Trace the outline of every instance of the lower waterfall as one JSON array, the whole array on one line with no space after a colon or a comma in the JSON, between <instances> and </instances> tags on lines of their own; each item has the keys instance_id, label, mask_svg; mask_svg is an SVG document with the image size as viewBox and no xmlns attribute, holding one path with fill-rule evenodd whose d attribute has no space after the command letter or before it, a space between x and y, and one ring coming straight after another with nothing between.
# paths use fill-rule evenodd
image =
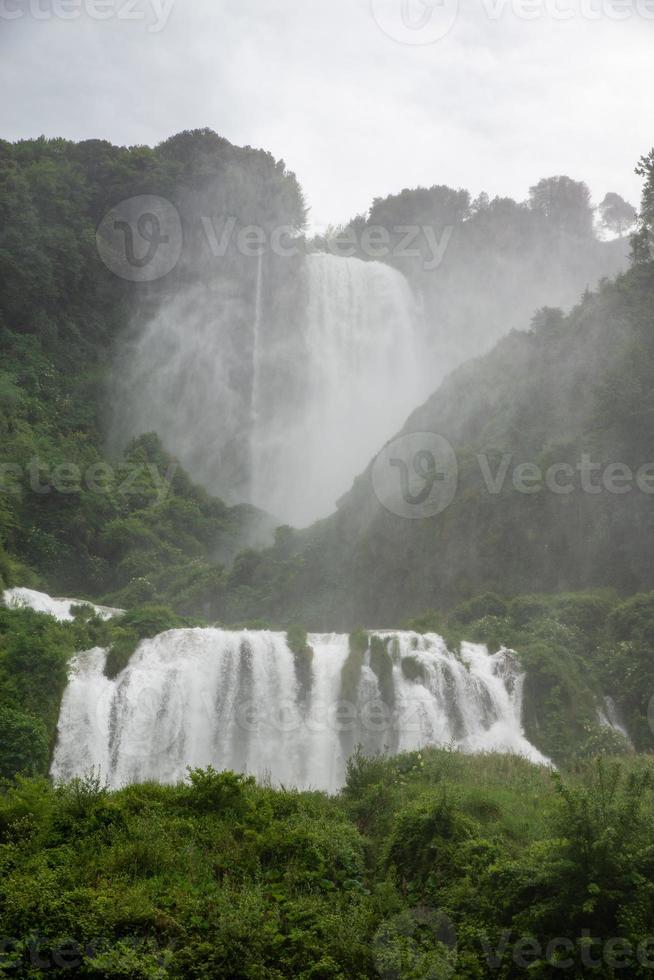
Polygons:
<instances>
[{"instance_id":1,"label":"lower waterfall","mask_svg":"<svg viewBox=\"0 0 654 980\"><path fill-rule=\"evenodd\" d=\"M170 631L141 643L127 666L113 681L104 675L106 651L98 648L78 655L73 662L61 709L51 775L60 782L96 769L112 788L147 779L171 784L184 778L187 766L236 770L282 785L336 791L344 784L347 759L359 745L366 754L412 750L431 745L456 747L465 752L495 751L516 753L545 765L549 761L525 738L521 722L523 675L513 652L503 650L491 655L485 646L464 643L456 656L438 635L403 632L369 633L357 647L346 634L309 634L307 649L293 653L284 633L196 628Z\"/></svg>"}]
</instances>

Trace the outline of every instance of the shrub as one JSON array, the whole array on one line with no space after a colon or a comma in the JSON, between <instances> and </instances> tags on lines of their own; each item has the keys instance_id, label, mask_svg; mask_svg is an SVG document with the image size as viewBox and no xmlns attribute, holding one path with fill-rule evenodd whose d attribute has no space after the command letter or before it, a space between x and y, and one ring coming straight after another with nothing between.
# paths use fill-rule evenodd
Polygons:
<instances>
[{"instance_id":1,"label":"shrub","mask_svg":"<svg viewBox=\"0 0 654 980\"><path fill-rule=\"evenodd\" d=\"M0 705L0 778L13 779L19 773L28 776L34 776L45 772L49 758L49 740L46 726L41 719L6 705Z\"/></svg>"},{"instance_id":2,"label":"shrub","mask_svg":"<svg viewBox=\"0 0 654 980\"><path fill-rule=\"evenodd\" d=\"M242 815L247 810L247 789L255 784L254 778L228 771L218 772L211 765L205 769L198 768L187 770L190 784L186 797L191 808L199 812L229 813L236 816Z\"/></svg>"}]
</instances>

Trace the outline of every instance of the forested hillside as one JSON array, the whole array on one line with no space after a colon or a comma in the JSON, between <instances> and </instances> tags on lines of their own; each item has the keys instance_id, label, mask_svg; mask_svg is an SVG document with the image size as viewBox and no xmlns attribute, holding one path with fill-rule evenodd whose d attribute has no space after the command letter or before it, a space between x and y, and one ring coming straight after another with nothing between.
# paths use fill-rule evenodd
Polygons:
<instances>
[{"instance_id":1,"label":"forested hillside","mask_svg":"<svg viewBox=\"0 0 654 980\"><path fill-rule=\"evenodd\" d=\"M441 185L409 189L383 199L375 199L366 215L358 216L344 228L331 233L343 255L351 238L361 259L375 257L385 232L389 245L383 258L406 275L423 310L434 386L462 362L489 350L500 338L514 329L523 330L536 309L546 304L570 310L585 287L594 288L602 277L613 277L628 267L629 237L623 231L629 224L629 205L616 195L619 206L593 208L587 185L566 176L543 178L532 187L527 201L481 194L473 199L469 191Z\"/></svg>"},{"instance_id":2,"label":"forested hillside","mask_svg":"<svg viewBox=\"0 0 654 980\"><path fill-rule=\"evenodd\" d=\"M574 5L547 0L421 0L188 0L0 0L0 867L0 980L647 980L654 975L654 156L650 120L652 0Z\"/></svg>"},{"instance_id":3,"label":"forested hillside","mask_svg":"<svg viewBox=\"0 0 654 980\"><path fill-rule=\"evenodd\" d=\"M302 226L305 208L295 177L266 152L237 148L208 130L181 134L156 147L119 148L95 139L81 143L41 139L0 145L0 342L2 357L0 368L0 542L4 583L39 581L55 591L91 596L111 593L127 605L158 595L198 593L195 609L204 609L204 589L220 580L219 562L229 561L240 548L270 533L265 517L244 506L230 509L191 484L154 435L139 439L124 453L106 450L107 378L117 339L136 326L183 284L214 274L195 199L204 199L216 186L215 205L245 225L264 213L268 222ZM95 231L109 207L142 194L161 195L177 206L182 218L183 246L177 267L158 282L134 282L108 271L97 250ZM252 283L244 282L243 291L252 293Z\"/></svg>"},{"instance_id":4,"label":"forested hillside","mask_svg":"<svg viewBox=\"0 0 654 980\"><path fill-rule=\"evenodd\" d=\"M490 590L504 595L604 587L628 594L654 587L652 496L654 413L654 264L651 257L653 160L651 154L640 166L645 179L640 230L634 240L635 262L630 271L586 294L567 317L558 309L544 308L535 315L528 329L512 332L487 355L464 364L410 418L391 446L411 448L408 469L425 433L438 435L451 447L446 478L456 490L432 516L412 520L392 512L378 486L373 463L340 501L336 514L305 532L279 531L276 549L240 559L232 578L232 596L247 601L248 589L272 612L298 618L316 628L390 625L430 608L445 609L459 601Z\"/></svg>"},{"instance_id":5,"label":"forested hillside","mask_svg":"<svg viewBox=\"0 0 654 980\"><path fill-rule=\"evenodd\" d=\"M2 204L0 325L3 359L0 377L0 424L3 433L0 539L4 583L40 581L52 591L99 597L127 605L150 600L165 601L194 614L229 617L283 615L289 604L267 593L262 605L255 586L252 603L240 587L248 584L250 558L246 555L230 578L223 570L241 549L261 543L270 535L271 520L245 506L227 508L190 484L171 452L169 429L145 437L129 415L132 401L121 394L120 375L136 383L120 363L131 356L130 342L161 308L185 312L170 301L198 289L229 311L229 330L221 337L223 365L217 375L232 393L223 406L233 433L222 446L202 441L193 469L246 496L254 380L247 369L256 302L266 302L287 333L297 312L293 281L297 263L269 252L263 296L257 297L257 263L243 257L233 240L234 231L256 225L267 235L283 226L301 235L306 209L295 176L266 152L237 148L209 131L178 134L156 148L120 148L101 141L34 140L0 146ZM421 262L403 261L393 246L387 259L403 269L426 300L426 321L444 358L443 319L429 297L454 314L461 308L450 295L466 269L487 270L490 254L513 270L504 283L526 274L521 261L547 269L547 283L560 282L559 265L578 252L566 282L593 278L621 261L624 242L602 243L595 238L587 199L576 210L567 201L562 217L536 206L480 199L471 206L468 193L434 188L374 203L367 225L429 221L439 235L448 220L457 226L443 267L421 271ZM181 217L183 242L178 263L164 278L136 283L109 270L99 255L94 233L111 207L140 195L160 195L173 204ZM396 608L403 613L418 612L433 595L406 580L414 601L407 606L399 590ZM350 529L343 554L333 533L321 576L329 575L334 560L349 565ZM264 381L270 390L302 385L287 373L282 352L275 360L276 381ZM172 414L196 382L182 376L168 392ZM498 309L508 307L497 292L498 269L479 287ZM233 221L232 236L224 253L216 254L211 242ZM497 327L476 314L473 319L489 341ZM356 540L369 533L355 513ZM348 619L338 598L335 623ZM442 374L443 359L433 365L435 378ZM493 585L485 575L469 584ZM281 533L282 551L290 546L287 534ZM138 437L124 452L129 432ZM391 613L382 592L379 605ZM584 188L570 182L576 195Z\"/></svg>"}]
</instances>

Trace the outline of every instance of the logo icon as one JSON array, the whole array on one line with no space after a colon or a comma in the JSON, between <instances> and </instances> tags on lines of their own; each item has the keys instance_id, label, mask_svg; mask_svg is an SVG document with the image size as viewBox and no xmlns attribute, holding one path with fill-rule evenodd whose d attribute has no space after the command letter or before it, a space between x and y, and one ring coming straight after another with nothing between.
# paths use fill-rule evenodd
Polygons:
<instances>
[{"instance_id":1,"label":"logo icon","mask_svg":"<svg viewBox=\"0 0 654 980\"><path fill-rule=\"evenodd\" d=\"M377 455L372 468L372 482L375 495L384 508L397 516L409 519L423 519L433 517L445 510L453 500L458 486L458 467L455 452L447 439L435 433L419 432L402 435L391 442Z\"/></svg>"},{"instance_id":2,"label":"logo icon","mask_svg":"<svg viewBox=\"0 0 654 980\"><path fill-rule=\"evenodd\" d=\"M421 906L405 910L382 923L373 940L373 956L377 973L385 980L398 980L403 977L422 977L442 980L456 976L457 954L457 932L449 916L441 910L435 910L427 906Z\"/></svg>"},{"instance_id":3,"label":"logo icon","mask_svg":"<svg viewBox=\"0 0 654 980\"><path fill-rule=\"evenodd\" d=\"M166 199L151 195L144 195L122 201L105 215L96 231L96 242L100 257L109 270L123 279L135 282L152 282L168 274L176 265L181 254L183 239L181 220L177 209Z\"/></svg>"},{"instance_id":4,"label":"logo icon","mask_svg":"<svg viewBox=\"0 0 654 980\"><path fill-rule=\"evenodd\" d=\"M379 27L392 39L407 45L425 45L433 43L445 37L454 25L458 15L459 0L371 0L373 16Z\"/></svg>"}]
</instances>

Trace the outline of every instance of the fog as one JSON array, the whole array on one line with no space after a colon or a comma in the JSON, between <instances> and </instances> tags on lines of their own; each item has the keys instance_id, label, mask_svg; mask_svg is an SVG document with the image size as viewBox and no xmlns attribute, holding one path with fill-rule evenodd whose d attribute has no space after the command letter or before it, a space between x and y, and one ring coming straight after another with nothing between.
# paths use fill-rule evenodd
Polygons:
<instances>
[{"instance_id":1,"label":"fog","mask_svg":"<svg viewBox=\"0 0 654 980\"><path fill-rule=\"evenodd\" d=\"M8 0L0 6L0 80L11 97L2 101L2 135L9 139L45 135L154 146L174 133L208 126L236 146L263 147L298 176L307 207L305 222L292 215L293 235L307 234L302 254L291 259L234 255L209 264L194 251L138 314L118 350L107 430L112 446L150 428L206 488L232 502L252 501L278 519L300 525L327 514L380 447L455 366L485 351L511 329L525 329L541 305L571 307L586 288L624 268L627 247L558 227L529 206L529 189L543 176L567 174L588 184L593 205L611 190L635 202L639 184L632 167L650 139L644 103L649 82L652 21L645 2L621 12L609 0L538 5L536 11L519 2L433 4L415 0L401 7L392 0L339 0L309 4L294 0L147 0L110 2L100 15L91 0ZM271 219L268 186L238 158L211 197L203 187L191 210L200 223L207 216L273 230L289 220L280 207ZM434 187L468 190L462 207L420 197ZM382 227L389 236L386 253L369 249L357 237ZM351 251L334 245L337 226L356 232ZM416 232L414 243L403 247L401 227ZM329 264L314 261L315 250L333 252Z\"/></svg>"},{"instance_id":2,"label":"fog","mask_svg":"<svg viewBox=\"0 0 654 980\"><path fill-rule=\"evenodd\" d=\"M248 502L271 514L276 522L302 527L330 514L372 458L456 366L490 348L504 333L527 329L540 306L570 308L587 288L627 266L628 236L604 242L598 238L585 184L560 177L534 185L528 202L480 197L473 202L465 191L435 185L374 202L368 213L326 236L306 237L299 226L300 191L292 174L282 172L272 158L218 145L225 158L225 177L200 193L181 195L179 203L188 241L174 279L162 277L151 313L120 338L109 392L111 441L117 449L142 432L156 431L194 479L229 503ZM290 200L296 226L287 224ZM198 146L213 144L209 136L198 138Z\"/></svg>"}]
</instances>

